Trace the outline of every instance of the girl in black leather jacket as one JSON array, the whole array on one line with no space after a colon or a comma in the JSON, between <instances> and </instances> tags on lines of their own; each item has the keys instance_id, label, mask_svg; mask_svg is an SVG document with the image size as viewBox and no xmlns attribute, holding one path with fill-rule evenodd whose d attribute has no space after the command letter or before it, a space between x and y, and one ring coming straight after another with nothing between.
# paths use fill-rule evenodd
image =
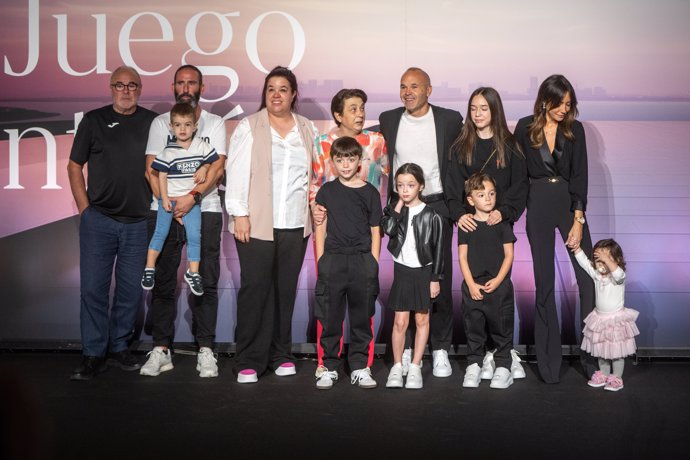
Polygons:
<instances>
[{"instance_id":1,"label":"girl in black leather jacket","mask_svg":"<svg viewBox=\"0 0 690 460\"><path fill-rule=\"evenodd\" d=\"M399 199L385 208L381 224L383 230L389 237L388 248L394 259L394 279L389 298L388 307L395 311L395 317L392 338L394 365L391 369L386 386L390 388L401 388L403 384L402 357L406 332L409 322L410 312L414 312L416 327L414 354L408 373L405 387L409 389L420 389L423 385L421 373L421 361L429 333L429 313L433 299L439 295L443 269L443 223L441 217L421 200L421 192L424 187L424 176L421 167L413 163L406 163L397 170L395 176L395 186Z\"/></svg>"}]
</instances>

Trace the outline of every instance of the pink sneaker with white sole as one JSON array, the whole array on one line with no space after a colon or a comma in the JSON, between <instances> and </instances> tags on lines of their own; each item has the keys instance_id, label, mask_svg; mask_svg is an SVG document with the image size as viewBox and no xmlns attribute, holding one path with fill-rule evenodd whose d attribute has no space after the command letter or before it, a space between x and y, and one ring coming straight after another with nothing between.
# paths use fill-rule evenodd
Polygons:
<instances>
[{"instance_id":1,"label":"pink sneaker with white sole","mask_svg":"<svg viewBox=\"0 0 690 460\"><path fill-rule=\"evenodd\" d=\"M586 383L590 386L595 388L599 388L605 386L607 382L607 376L603 374L600 370L597 370L592 376L592 378Z\"/></svg>"},{"instance_id":2,"label":"pink sneaker with white sole","mask_svg":"<svg viewBox=\"0 0 690 460\"><path fill-rule=\"evenodd\" d=\"M623 381L622 379L614 375L610 375L607 380L606 386L604 388L605 390L610 391L618 391L624 388Z\"/></svg>"}]
</instances>

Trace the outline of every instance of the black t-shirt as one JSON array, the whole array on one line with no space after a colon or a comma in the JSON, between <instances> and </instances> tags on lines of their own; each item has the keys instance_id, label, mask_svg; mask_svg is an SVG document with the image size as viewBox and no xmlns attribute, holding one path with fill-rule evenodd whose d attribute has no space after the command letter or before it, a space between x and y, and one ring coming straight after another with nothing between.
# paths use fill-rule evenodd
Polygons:
<instances>
[{"instance_id":1,"label":"black t-shirt","mask_svg":"<svg viewBox=\"0 0 690 460\"><path fill-rule=\"evenodd\" d=\"M328 211L327 218L327 235L325 243L325 251L334 252L345 249L350 250L354 249L363 252L371 252L371 228L379 225L382 215L380 196L375 187L368 183L360 187L354 188L343 185L338 178L323 185L316 196L316 202L326 207Z\"/></svg>"},{"instance_id":2,"label":"black t-shirt","mask_svg":"<svg viewBox=\"0 0 690 460\"><path fill-rule=\"evenodd\" d=\"M151 191L145 176L146 146L150 125L157 114L139 106L132 115L123 115L116 112L111 104L86 113L77 130L70 155L71 160L81 165L87 164L87 194L90 206L120 222L127 223L140 221L146 218L150 203Z\"/></svg>"},{"instance_id":3,"label":"black t-shirt","mask_svg":"<svg viewBox=\"0 0 690 460\"><path fill-rule=\"evenodd\" d=\"M505 220L498 224L490 226L486 222L476 221L477 227L473 232L467 232L458 227L458 245L466 244L468 247L468 264L473 277L475 281L487 281L497 276L499 272L504 259L504 252L503 245L507 243L514 243L516 240L511 227Z\"/></svg>"}]
</instances>

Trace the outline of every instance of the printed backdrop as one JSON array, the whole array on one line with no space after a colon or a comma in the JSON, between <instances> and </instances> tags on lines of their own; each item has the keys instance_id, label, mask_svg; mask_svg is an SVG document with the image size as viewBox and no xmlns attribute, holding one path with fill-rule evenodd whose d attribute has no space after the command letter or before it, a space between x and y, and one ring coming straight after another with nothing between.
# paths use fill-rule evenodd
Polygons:
<instances>
[{"instance_id":1,"label":"printed backdrop","mask_svg":"<svg viewBox=\"0 0 690 460\"><path fill-rule=\"evenodd\" d=\"M301 101L299 112L315 121L323 133L331 126L330 99L342 87L360 87L368 93L367 124L375 125L381 111L398 106L399 75L409 66L423 67L432 76L432 103L466 112L468 94L479 85L492 85L501 92L511 128L520 117L530 113L539 83L550 74L563 73L575 84L589 149L590 180L588 217L594 240L612 236L622 245L629 263L626 305L640 310L638 346L654 349L690 349L690 157L686 140L690 125L690 32L687 26L690 4L683 1L563 1L559 0L458 2L405 0L328 2L313 0L208 1L187 6L160 0L141 2L5 0L0 17L2 68L0 72L0 269L0 344L76 344L79 340L79 286L78 221L65 170L76 126L84 112L109 103L108 73L123 63L138 68L143 80L142 105L160 113L170 109L172 98L170 86L175 68L187 62L201 67L206 85L203 107L227 119L228 134L242 117L257 110L264 76L275 65L289 65L298 75ZM516 290L516 342L533 344L534 281L523 217L516 227L517 241L513 277ZM227 231L223 234L217 342L233 343L239 270L234 243ZM579 320L575 281L565 250L558 248L557 294L565 344L575 344ZM293 323L294 342L313 342L312 292L315 281L313 256L310 250L302 270ZM388 341L391 317L385 309L393 264L384 250L380 275L382 290L376 316L379 343ZM186 285L180 283L176 341L193 342ZM143 301L136 335L143 341L150 340L147 299ZM453 281L458 311L461 277L457 264ZM456 320L454 343L465 343L459 316Z\"/></svg>"}]
</instances>

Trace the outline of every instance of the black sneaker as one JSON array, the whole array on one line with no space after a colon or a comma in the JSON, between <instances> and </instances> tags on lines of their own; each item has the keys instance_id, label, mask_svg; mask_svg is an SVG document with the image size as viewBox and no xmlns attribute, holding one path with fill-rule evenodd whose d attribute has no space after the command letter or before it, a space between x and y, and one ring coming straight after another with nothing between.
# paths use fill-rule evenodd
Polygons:
<instances>
[{"instance_id":1,"label":"black sneaker","mask_svg":"<svg viewBox=\"0 0 690 460\"><path fill-rule=\"evenodd\" d=\"M128 349L120 352L110 353L107 362L108 366L112 366L117 367L125 371L135 371L140 369L142 365L138 358L131 354Z\"/></svg>"},{"instance_id":2,"label":"black sneaker","mask_svg":"<svg viewBox=\"0 0 690 460\"><path fill-rule=\"evenodd\" d=\"M185 272L184 279L188 284L193 294L197 296L200 296L204 294L203 289L201 275L198 273L193 273L188 270Z\"/></svg>"},{"instance_id":3,"label":"black sneaker","mask_svg":"<svg viewBox=\"0 0 690 460\"><path fill-rule=\"evenodd\" d=\"M90 380L98 374L107 370L107 366L105 358L92 356L83 356L81 364L75 369L70 378L70 380L81 381Z\"/></svg>"},{"instance_id":4,"label":"black sneaker","mask_svg":"<svg viewBox=\"0 0 690 460\"><path fill-rule=\"evenodd\" d=\"M142 276L141 285L144 290L149 290L153 289L155 282L155 269L150 268L146 268Z\"/></svg>"}]
</instances>

